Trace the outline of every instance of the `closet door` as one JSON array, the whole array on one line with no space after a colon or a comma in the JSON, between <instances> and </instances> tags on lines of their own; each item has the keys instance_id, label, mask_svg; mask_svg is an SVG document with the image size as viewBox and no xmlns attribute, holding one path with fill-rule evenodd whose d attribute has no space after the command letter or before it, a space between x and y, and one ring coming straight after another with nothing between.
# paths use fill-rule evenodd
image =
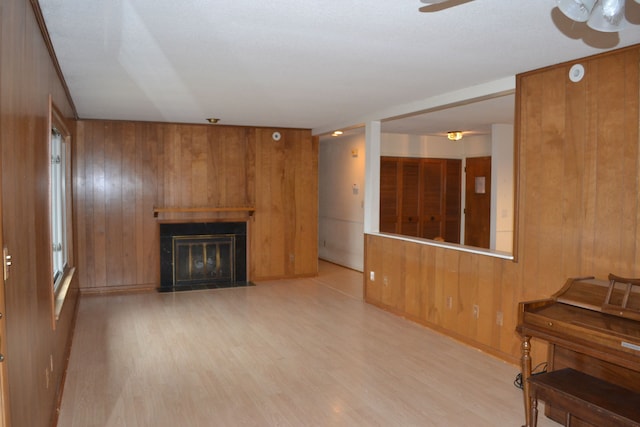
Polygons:
<instances>
[{"instance_id":1,"label":"closet door","mask_svg":"<svg viewBox=\"0 0 640 427\"><path fill-rule=\"evenodd\" d=\"M462 163L460 159L437 159L382 157L380 172L380 231L385 232L432 239L440 236L447 242L460 243Z\"/></svg>"},{"instance_id":2,"label":"closet door","mask_svg":"<svg viewBox=\"0 0 640 427\"><path fill-rule=\"evenodd\" d=\"M421 237L432 239L438 236L451 243L460 243L461 203L461 159L423 159L421 163L421 196L422 200L421 223Z\"/></svg>"},{"instance_id":3,"label":"closet door","mask_svg":"<svg viewBox=\"0 0 640 427\"><path fill-rule=\"evenodd\" d=\"M419 237L420 211L420 159L405 159L402 161L401 178L401 209L400 216L401 220L400 225L400 234Z\"/></svg>"},{"instance_id":4,"label":"closet door","mask_svg":"<svg viewBox=\"0 0 640 427\"><path fill-rule=\"evenodd\" d=\"M446 159L444 175L445 179L444 188L445 201L444 202L444 227L443 236L445 241L453 243L460 243L461 219L461 193L462 171L462 161L459 159Z\"/></svg>"},{"instance_id":5,"label":"closet door","mask_svg":"<svg viewBox=\"0 0 640 427\"><path fill-rule=\"evenodd\" d=\"M432 239L436 237L444 237L444 202L445 198L444 189L444 176L445 164L442 159L423 159L421 163L421 197L422 201L421 224L421 237Z\"/></svg>"},{"instance_id":6,"label":"closet door","mask_svg":"<svg viewBox=\"0 0 640 427\"><path fill-rule=\"evenodd\" d=\"M400 162L398 158L382 157L380 168L380 222L379 226L380 232L395 233L399 233L399 223L398 219L399 211L399 200Z\"/></svg>"}]
</instances>

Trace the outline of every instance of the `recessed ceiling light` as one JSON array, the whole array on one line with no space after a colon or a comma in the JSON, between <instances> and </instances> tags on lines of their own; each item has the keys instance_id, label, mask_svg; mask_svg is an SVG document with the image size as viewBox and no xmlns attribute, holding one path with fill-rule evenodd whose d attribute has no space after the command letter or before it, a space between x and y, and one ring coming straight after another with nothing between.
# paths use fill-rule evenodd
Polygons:
<instances>
[{"instance_id":1,"label":"recessed ceiling light","mask_svg":"<svg viewBox=\"0 0 640 427\"><path fill-rule=\"evenodd\" d=\"M217 124L220 120L219 118L215 118L211 117L213 118L207 118L206 121L207 121L211 124Z\"/></svg>"},{"instance_id":2,"label":"recessed ceiling light","mask_svg":"<svg viewBox=\"0 0 640 427\"><path fill-rule=\"evenodd\" d=\"M337 130L333 132L332 135L332 136L336 137L334 136L339 136L343 134L343 131Z\"/></svg>"}]
</instances>

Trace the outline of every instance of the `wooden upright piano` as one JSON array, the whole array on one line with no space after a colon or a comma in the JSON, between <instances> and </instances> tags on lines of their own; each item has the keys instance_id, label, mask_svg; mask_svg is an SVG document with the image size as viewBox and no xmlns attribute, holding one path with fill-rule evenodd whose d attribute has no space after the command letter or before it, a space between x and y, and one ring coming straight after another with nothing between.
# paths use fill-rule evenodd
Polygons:
<instances>
[{"instance_id":1,"label":"wooden upright piano","mask_svg":"<svg viewBox=\"0 0 640 427\"><path fill-rule=\"evenodd\" d=\"M631 407L631 418L639 424L606 423L610 425L640 425L640 420L635 413L640 397L640 279L629 279L610 274L607 281L591 278L570 278L563 287L549 299L525 302L520 302L517 331L522 339L521 356L522 381L523 385L526 427L534 426L537 418L537 399L531 393L533 387L534 395L537 388L530 385L538 376L532 376L531 345L532 338L548 341L547 372L564 371L589 375L602 383L630 391L631 395L627 402L619 402L627 406L624 412ZM554 408L554 401L545 400L545 414L557 422L574 426L592 426L594 421L589 422L584 420L587 416L572 418L571 411L559 403ZM607 396L595 396L596 401L606 400ZM640 415L640 406L637 410Z\"/></svg>"}]
</instances>

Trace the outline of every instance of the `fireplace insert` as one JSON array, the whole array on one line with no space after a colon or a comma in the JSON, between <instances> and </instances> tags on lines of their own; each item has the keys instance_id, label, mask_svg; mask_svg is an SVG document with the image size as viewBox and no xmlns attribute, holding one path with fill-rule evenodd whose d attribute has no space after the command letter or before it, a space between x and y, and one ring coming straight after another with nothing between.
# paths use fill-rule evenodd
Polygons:
<instances>
[{"instance_id":1,"label":"fireplace insert","mask_svg":"<svg viewBox=\"0 0 640 427\"><path fill-rule=\"evenodd\" d=\"M246 271L247 262L246 257L247 235L245 222L215 222L213 223L182 223L160 224L160 244L161 278L160 291L169 291L197 289L231 287L248 285Z\"/></svg>"}]
</instances>

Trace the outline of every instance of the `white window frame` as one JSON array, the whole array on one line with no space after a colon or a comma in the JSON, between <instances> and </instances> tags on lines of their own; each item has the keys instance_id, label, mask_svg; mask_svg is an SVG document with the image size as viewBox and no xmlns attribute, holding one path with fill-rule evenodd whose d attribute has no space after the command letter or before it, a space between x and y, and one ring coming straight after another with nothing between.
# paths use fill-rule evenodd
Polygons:
<instances>
[{"instance_id":1,"label":"white window frame","mask_svg":"<svg viewBox=\"0 0 640 427\"><path fill-rule=\"evenodd\" d=\"M75 269L73 259L73 233L71 162L71 136L63 116L49 98L49 128L48 136L49 178L49 243L52 279L51 287L52 326L55 330L56 322L59 318L63 304L72 280Z\"/></svg>"},{"instance_id":2,"label":"white window frame","mask_svg":"<svg viewBox=\"0 0 640 427\"><path fill-rule=\"evenodd\" d=\"M50 209L50 217L52 248L53 285L54 291L58 290L63 280L64 271L68 268L68 255L67 232L66 209L66 181L65 172L67 163L64 137L54 124L51 130L51 157L50 174L51 186Z\"/></svg>"}]
</instances>

